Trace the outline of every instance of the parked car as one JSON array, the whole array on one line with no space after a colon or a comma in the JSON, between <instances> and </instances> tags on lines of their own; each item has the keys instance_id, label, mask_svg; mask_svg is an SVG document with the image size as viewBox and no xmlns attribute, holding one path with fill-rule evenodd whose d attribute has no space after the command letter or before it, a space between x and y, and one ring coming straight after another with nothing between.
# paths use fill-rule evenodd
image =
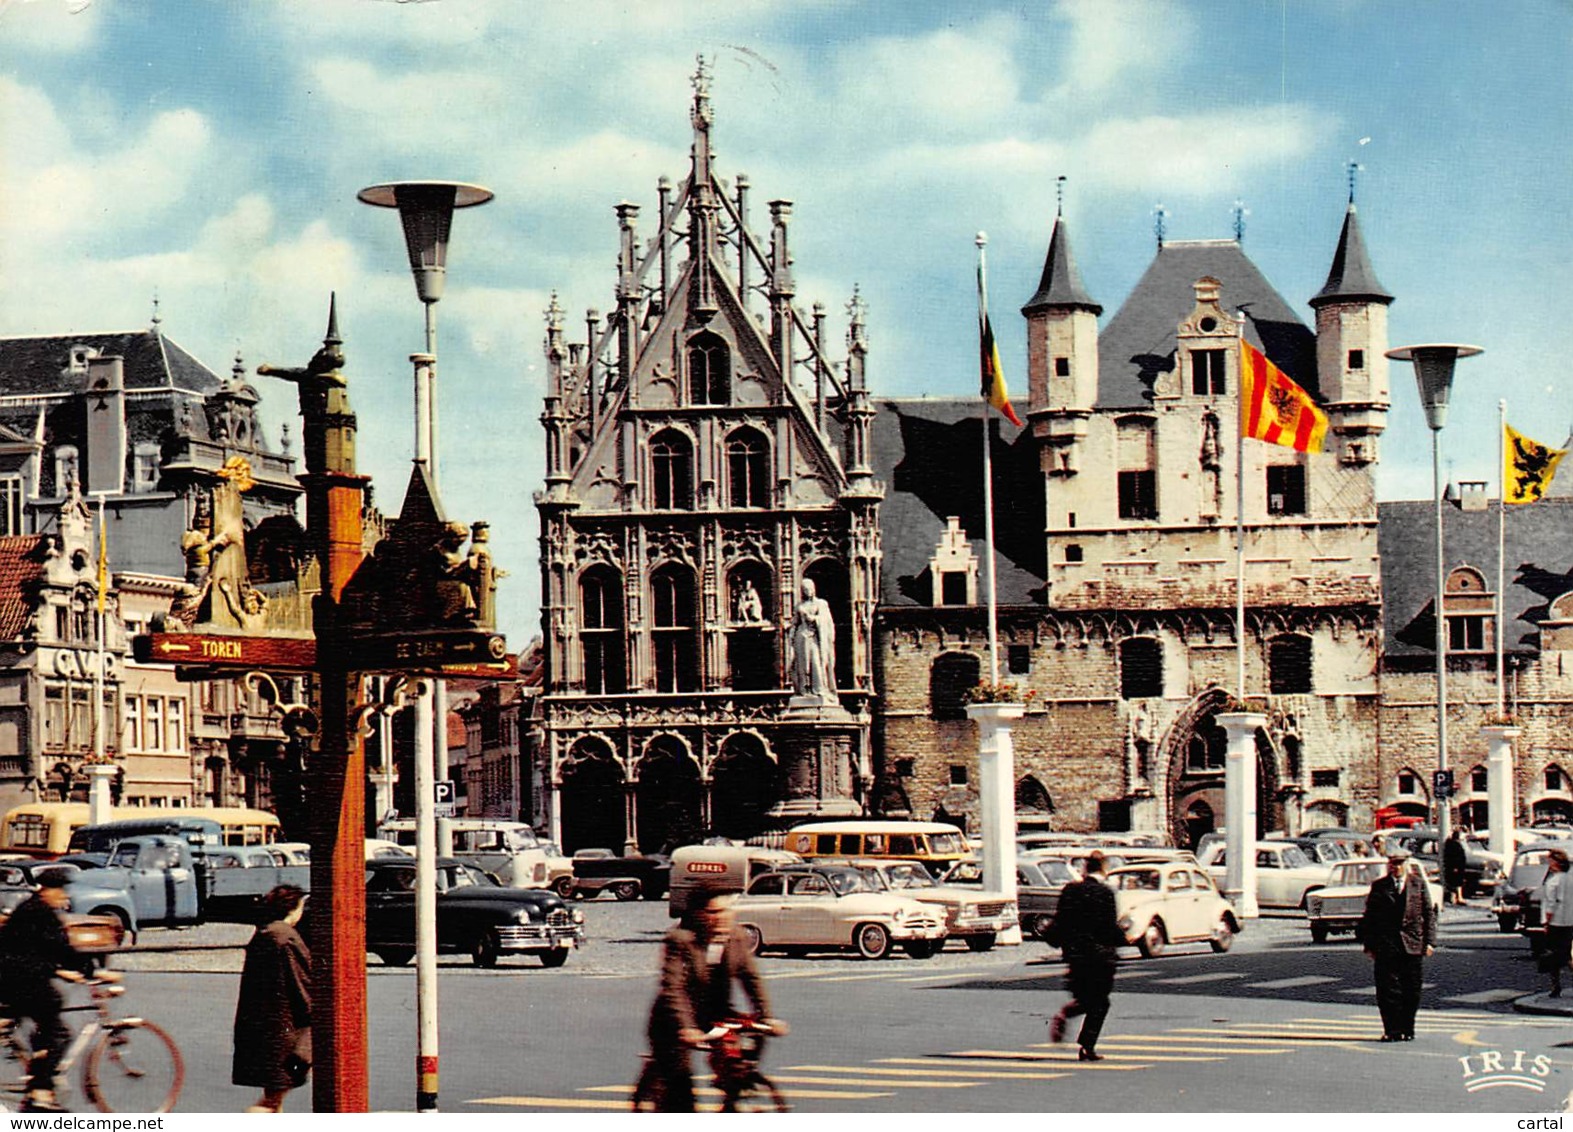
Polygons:
<instances>
[{"instance_id":1,"label":"parked car","mask_svg":"<svg viewBox=\"0 0 1573 1132\"><path fill-rule=\"evenodd\" d=\"M1355 931L1363 916L1371 885L1386 873L1387 865L1384 858L1355 858L1333 865L1327 886L1308 893L1306 910L1311 937L1314 943L1325 943L1330 934ZM1440 907L1445 895L1439 880L1439 871L1433 867L1426 867L1427 879L1432 903Z\"/></svg>"},{"instance_id":2,"label":"parked car","mask_svg":"<svg viewBox=\"0 0 1573 1132\"><path fill-rule=\"evenodd\" d=\"M1308 892L1327 886L1331 867L1313 862L1300 847L1292 842L1262 840L1255 843L1257 901L1261 907L1295 908L1304 909ZM1228 848L1225 842L1216 842L1206 850L1202 863L1217 885L1223 885L1227 876Z\"/></svg>"},{"instance_id":3,"label":"parked car","mask_svg":"<svg viewBox=\"0 0 1573 1132\"><path fill-rule=\"evenodd\" d=\"M1156 957L1171 943L1207 941L1216 953L1227 952L1243 926L1231 904L1221 896L1208 875L1196 864L1178 862L1130 866L1109 871L1105 881L1114 889L1119 927L1145 957Z\"/></svg>"},{"instance_id":4,"label":"parked car","mask_svg":"<svg viewBox=\"0 0 1573 1132\"><path fill-rule=\"evenodd\" d=\"M1065 885L1081 878L1081 874L1066 859L1046 856L1029 860L1019 857L1016 866L1018 919L1022 932L1045 942L1048 928L1057 910L1060 894ZM974 861L961 861L945 874L942 882L949 886L982 888L982 864Z\"/></svg>"},{"instance_id":5,"label":"parked car","mask_svg":"<svg viewBox=\"0 0 1573 1132\"><path fill-rule=\"evenodd\" d=\"M666 896L670 883L671 859L661 854L651 854L625 857L603 848L587 848L576 851L572 857L573 877L572 895L583 898L593 898L606 891L619 901L629 901L637 899L656 900Z\"/></svg>"},{"instance_id":6,"label":"parked car","mask_svg":"<svg viewBox=\"0 0 1573 1132\"><path fill-rule=\"evenodd\" d=\"M1490 852L1483 838L1476 834L1466 833L1461 839L1465 849L1465 873L1464 896L1472 896L1498 888L1511 862L1503 855ZM1440 864L1441 856L1435 827L1417 826L1409 829L1389 831L1383 841L1384 851L1403 849L1426 862Z\"/></svg>"},{"instance_id":7,"label":"parked car","mask_svg":"<svg viewBox=\"0 0 1573 1132\"><path fill-rule=\"evenodd\" d=\"M986 952L995 947L999 934L1019 924L1016 903L1001 892L984 891L979 887L955 887L937 882L923 865L912 862L853 860L846 863L877 877L888 890L943 909L945 918L946 938L961 940L973 952Z\"/></svg>"},{"instance_id":8,"label":"parked car","mask_svg":"<svg viewBox=\"0 0 1573 1132\"><path fill-rule=\"evenodd\" d=\"M536 954L545 967L562 967L572 950L585 942L583 913L549 890L505 887L479 869L446 857L436 862L437 951L469 954L477 967L492 968L503 955ZM415 954L415 859L388 857L367 862L367 949L388 965L405 965Z\"/></svg>"},{"instance_id":9,"label":"parked car","mask_svg":"<svg viewBox=\"0 0 1573 1132\"><path fill-rule=\"evenodd\" d=\"M390 857L413 859L413 853L407 848L389 839L366 838L365 843L365 854L368 861L379 858Z\"/></svg>"},{"instance_id":10,"label":"parked car","mask_svg":"<svg viewBox=\"0 0 1573 1132\"><path fill-rule=\"evenodd\" d=\"M888 957L897 944L915 958L930 958L942 948L946 933L942 915L934 906L885 890L865 872L846 866L802 866L758 876L734 906L739 927L753 952L769 949L856 949L864 958L877 959Z\"/></svg>"},{"instance_id":11,"label":"parked car","mask_svg":"<svg viewBox=\"0 0 1573 1132\"><path fill-rule=\"evenodd\" d=\"M1521 932L1533 936L1542 935L1540 890L1549 869L1547 858L1548 852L1555 848L1568 849L1567 843L1559 840L1538 842L1521 846L1516 852L1508 874L1493 898L1492 910L1497 919L1499 930L1504 933Z\"/></svg>"},{"instance_id":12,"label":"parked car","mask_svg":"<svg viewBox=\"0 0 1573 1132\"><path fill-rule=\"evenodd\" d=\"M1192 851L1168 847L1124 846L1102 846L1083 843L1075 846L1051 846L1018 853L1018 862L1056 858L1065 862L1080 873L1084 873L1086 860L1094 851L1103 853L1105 871L1134 864L1168 862L1195 863L1196 859Z\"/></svg>"}]
</instances>

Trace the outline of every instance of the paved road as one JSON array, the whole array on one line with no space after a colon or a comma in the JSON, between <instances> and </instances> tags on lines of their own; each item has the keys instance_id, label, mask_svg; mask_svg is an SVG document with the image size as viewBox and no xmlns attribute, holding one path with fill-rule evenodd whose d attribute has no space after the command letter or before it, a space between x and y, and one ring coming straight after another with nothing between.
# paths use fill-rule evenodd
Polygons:
<instances>
[{"instance_id":1,"label":"paved road","mask_svg":"<svg viewBox=\"0 0 1573 1132\"><path fill-rule=\"evenodd\" d=\"M1069 1048L1048 1045L1045 1022L1063 1000L1063 968L1048 949L1032 943L980 956L954 949L933 960L767 959L764 964L779 1013L794 1023L793 1035L768 1051L767 1066L798 1111L886 1113L924 1111L1558 1111L1573 1085L1566 1020L1517 1013L1514 1002L1543 988L1521 939L1500 935L1482 908L1445 911L1442 949L1429 964L1418 1041L1398 1047L1379 1044L1369 964L1351 941L1312 945L1302 919L1273 917L1254 923L1227 956L1192 947L1122 964L1101 1064L1080 1065ZM463 960L445 961L442 970L442 1103L445 1111L616 1111L638 1069L658 939L668 923L661 905L588 904L593 944L557 972L524 958L481 972ZM231 967L236 952L142 952L123 965L139 967L128 1001L175 1030L192 1066L182 1109L232 1112L251 1099L226 1083L235 977L230 971L153 971L179 963ZM373 964L369 970L373 1108L408 1110L413 1094L413 974ZM302 1092L288 1107L308 1110L310 1096Z\"/></svg>"}]
</instances>

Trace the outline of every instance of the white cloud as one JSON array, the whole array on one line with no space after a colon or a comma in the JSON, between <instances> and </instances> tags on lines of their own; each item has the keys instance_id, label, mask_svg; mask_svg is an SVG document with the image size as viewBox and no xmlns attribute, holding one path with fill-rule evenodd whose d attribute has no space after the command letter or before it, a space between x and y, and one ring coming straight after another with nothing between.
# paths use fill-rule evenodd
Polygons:
<instances>
[{"instance_id":1,"label":"white cloud","mask_svg":"<svg viewBox=\"0 0 1573 1132\"><path fill-rule=\"evenodd\" d=\"M1192 31L1189 15L1178 5L1166 0L1062 0L1055 10L1056 24L1069 27L1065 80L1055 93L1084 97L1110 89L1133 72L1155 72L1188 54ZM1153 34L1160 27L1163 34Z\"/></svg>"},{"instance_id":2,"label":"white cloud","mask_svg":"<svg viewBox=\"0 0 1573 1132\"><path fill-rule=\"evenodd\" d=\"M42 53L70 54L83 49L94 41L103 25L100 10L88 0L0 0L0 40L6 47Z\"/></svg>"},{"instance_id":3,"label":"white cloud","mask_svg":"<svg viewBox=\"0 0 1573 1132\"><path fill-rule=\"evenodd\" d=\"M836 88L830 98L837 104L854 108L867 133L885 126L946 131L987 121L1007 120L1018 97L1018 84L1003 21L991 20L965 33L948 28L917 38L888 38L859 42L854 50L842 51L837 62Z\"/></svg>"},{"instance_id":4,"label":"white cloud","mask_svg":"<svg viewBox=\"0 0 1573 1132\"><path fill-rule=\"evenodd\" d=\"M1076 161L1095 185L1118 190L1156 189L1165 192L1219 193L1245 174L1290 159L1302 158L1336 134L1336 120L1307 106L1238 108L1193 116L1160 116L1102 121L1071 147Z\"/></svg>"}]
</instances>

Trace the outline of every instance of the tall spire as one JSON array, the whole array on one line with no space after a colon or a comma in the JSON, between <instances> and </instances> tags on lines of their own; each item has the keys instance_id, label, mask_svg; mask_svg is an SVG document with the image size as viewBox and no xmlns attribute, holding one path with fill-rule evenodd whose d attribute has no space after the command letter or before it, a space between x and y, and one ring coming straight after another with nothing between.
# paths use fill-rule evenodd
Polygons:
<instances>
[{"instance_id":1,"label":"tall spire","mask_svg":"<svg viewBox=\"0 0 1573 1132\"><path fill-rule=\"evenodd\" d=\"M1333 302L1359 300L1389 304L1394 297L1385 290L1375 276L1360 228L1355 204L1351 200L1347 207L1344 223L1327 280L1322 289L1309 302L1313 308Z\"/></svg>"},{"instance_id":2,"label":"tall spire","mask_svg":"<svg viewBox=\"0 0 1573 1132\"><path fill-rule=\"evenodd\" d=\"M1022 309L1023 314L1052 309L1082 309L1100 315L1103 308L1089 296L1082 281L1071 249L1066 223L1062 215L1057 214L1038 290Z\"/></svg>"}]
</instances>

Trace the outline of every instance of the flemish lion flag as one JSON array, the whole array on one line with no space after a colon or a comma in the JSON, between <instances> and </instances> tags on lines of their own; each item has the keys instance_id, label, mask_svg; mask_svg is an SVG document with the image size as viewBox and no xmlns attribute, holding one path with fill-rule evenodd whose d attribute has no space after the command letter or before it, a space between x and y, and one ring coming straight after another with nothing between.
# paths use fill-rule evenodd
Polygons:
<instances>
[{"instance_id":1,"label":"flemish lion flag","mask_svg":"<svg viewBox=\"0 0 1573 1132\"><path fill-rule=\"evenodd\" d=\"M1538 501L1550 485L1560 461L1567 454L1567 449L1555 449L1537 442L1518 432L1504 422L1504 463L1502 484L1503 502L1511 504L1523 504Z\"/></svg>"},{"instance_id":2,"label":"flemish lion flag","mask_svg":"<svg viewBox=\"0 0 1573 1132\"><path fill-rule=\"evenodd\" d=\"M97 612L101 614L105 613L108 585L107 552L107 532L102 507L100 509L99 551L97 569Z\"/></svg>"},{"instance_id":3,"label":"flemish lion flag","mask_svg":"<svg viewBox=\"0 0 1573 1132\"><path fill-rule=\"evenodd\" d=\"M1276 367L1258 350L1242 339L1240 344L1241 374L1241 433L1245 437L1292 448L1302 452L1321 452L1328 426L1328 417L1310 395Z\"/></svg>"},{"instance_id":4,"label":"flemish lion flag","mask_svg":"<svg viewBox=\"0 0 1573 1132\"><path fill-rule=\"evenodd\" d=\"M986 307L986 298L983 286L982 271L980 266L979 275L979 312L981 383L981 394L991 406L1000 412L1017 427L1021 427L1022 423L1010 404L1000 358Z\"/></svg>"}]
</instances>

